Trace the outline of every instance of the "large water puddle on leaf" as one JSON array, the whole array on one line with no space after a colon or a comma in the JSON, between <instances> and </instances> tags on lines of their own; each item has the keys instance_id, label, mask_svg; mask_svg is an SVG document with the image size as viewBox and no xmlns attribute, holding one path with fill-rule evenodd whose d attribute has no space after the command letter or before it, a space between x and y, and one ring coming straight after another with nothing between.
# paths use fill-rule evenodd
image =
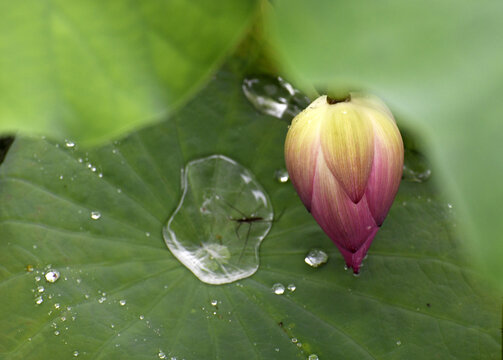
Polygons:
<instances>
[{"instance_id":1,"label":"large water puddle on leaf","mask_svg":"<svg viewBox=\"0 0 503 360\"><path fill-rule=\"evenodd\" d=\"M250 171L233 160L222 155L215 155L189 162L182 174L182 197L180 203L163 230L165 242L172 253L203 282L211 284L224 284L248 277L255 273L259 265L258 253L260 244L270 230L274 214L268 195Z\"/></svg>"},{"instance_id":2,"label":"large water puddle on leaf","mask_svg":"<svg viewBox=\"0 0 503 360\"><path fill-rule=\"evenodd\" d=\"M246 97L256 109L263 113L289 122L299 113L310 104L310 100L290 84L280 77L275 77L263 75L251 77L243 79L242 89Z\"/></svg>"}]
</instances>

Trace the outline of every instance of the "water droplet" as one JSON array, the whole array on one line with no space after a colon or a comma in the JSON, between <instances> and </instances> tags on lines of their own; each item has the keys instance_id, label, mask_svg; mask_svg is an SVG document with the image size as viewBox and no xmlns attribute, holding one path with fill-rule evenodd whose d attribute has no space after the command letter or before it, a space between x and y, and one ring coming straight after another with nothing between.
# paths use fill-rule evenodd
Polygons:
<instances>
[{"instance_id":1,"label":"water droplet","mask_svg":"<svg viewBox=\"0 0 503 360\"><path fill-rule=\"evenodd\" d=\"M106 302L106 297L102 296L104 297L100 297L98 300L98 301L100 304L104 302L105 300Z\"/></svg>"},{"instance_id":2,"label":"water droplet","mask_svg":"<svg viewBox=\"0 0 503 360\"><path fill-rule=\"evenodd\" d=\"M273 209L267 194L251 172L231 159L221 155L215 155L190 162L183 171L182 184L183 193L180 203L163 230L165 242L172 253L203 282L211 284L224 284L248 277L255 273L259 266L258 251L260 244L271 228L273 216Z\"/></svg>"},{"instance_id":3,"label":"water droplet","mask_svg":"<svg viewBox=\"0 0 503 360\"><path fill-rule=\"evenodd\" d=\"M277 295L281 295L284 294L285 290L285 288L283 284L279 283L275 283L272 287L272 291Z\"/></svg>"},{"instance_id":4,"label":"water droplet","mask_svg":"<svg viewBox=\"0 0 503 360\"><path fill-rule=\"evenodd\" d=\"M217 306L218 305L218 301L216 300L211 300L211 305L213 306Z\"/></svg>"},{"instance_id":5,"label":"water droplet","mask_svg":"<svg viewBox=\"0 0 503 360\"><path fill-rule=\"evenodd\" d=\"M292 292L294 292L296 290L296 286L293 284L289 284L287 287L288 290Z\"/></svg>"},{"instance_id":6,"label":"water droplet","mask_svg":"<svg viewBox=\"0 0 503 360\"><path fill-rule=\"evenodd\" d=\"M97 211L92 211L91 214L91 219L96 220L100 219L101 215L101 213Z\"/></svg>"},{"instance_id":7,"label":"water droplet","mask_svg":"<svg viewBox=\"0 0 503 360\"><path fill-rule=\"evenodd\" d=\"M55 309L59 309L60 308L60 304L59 303L55 303L54 306Z\"/></svg>"},{"instance_id":8,"label":"water droplet","mask_svg":"<svg viewBox=\"0 0 503 360\"><path fill-rule=\"evenodd\" d=\"M453 207L453 205L449 203L448 202L447 207L450 209L454 208Z\"/></svg>"},{"instance_id":9,"label":"water droplet","mask_svg":"<svg viewBox=\"0 0 503 360\"><path fill-rule=\"evenodd\" d=\"M42 296L38 296L35 300L35 302L38 306L39 305L43 302L43 298Z\"/></svg>"},{"instance_id":10,"label":"water droplet","mask_svg":"<svg viewBox=\"0 0 503 360\"><path fill-rule=\"evenodd\" d=\"M316 354L312 354L308 356L308 360L319 360L319 358Z\"/></svg>"},{"instance_id":11,"label":"water droplet","mask_svg":"<svg viewBox=\"0 0 503 360\"><path fill-rule=\"evenodd\" d=\"M79 355L79 353L77 350L73 352L73 356L76 357L80 356Z\"/></svg>"},{"instance_id":12,"label":"water droplet","mask_svg":"<svg viewBox=\"0 0 503 360\"><path fill-rule=\"evenodd\" d=\"M147 232L145 233L146 237L150 237L151 233L150 235L150 232Z\"/></svg>"},{"instance_id":13,"label":"water droplet","mask_svg":"<svg viewBox=\"0 0 503 360\"><path fill-rule=\"evenodd\" d=\"M63 174L62 176L61 174L59 177L60 180L63 180L64 178Z\"/></svg>"},{"instance_id":14,"label":"water droplet","mask_svg":"<svg viewBox=\"0 0 503 360\"><path fill-rule=\"evenodd\" d=\"M45 291L45 288L42 286L38 286L37 289L38 292L41 293Z\"/></svg>"},{"instance_id":15,"label":"water droplet","mask_svg":"<svg viewBox=\"0 0 503 360\"><path fill-rule=\"evenodd\" d=\"M54 330L54 335L58 336L60 333L60 331L56 330L55 332Z\"/></svg>"},{"instance_id":16,"label":"water droplet","mask_svg":"<svg viewBox=\"0 0 503 360\"><path fill-rule=\"evenodd\" d=\"M165 353L161 350L159 350L158 355L159 358L162 359L166 359L166 357Z\"/></svg>"},{"instance_id":17,"label":"water droplet","mask_svg":"<svg viewBox=\"0 0 503 360\"><path fill-rule=\"evenodd\" d=\"M243 80L242 89L245 95L250 102L256 109L265 114L289 121L301 111L308 106L310 102L308 98L302 94L290 84L280 77L262 76L255 76L257 77L246 78Z\"/></svg>"},{"instance_id":18,"label":"water droplet","mask_svg":"<svg viewBox=\"0 0 503 360\"><path fill-rule=\"evenodd\" d=\"M275 351L278 352L281 350L279 348L275 348Z\"/></svg>"},{"instance_id":19,"label":"water droplet","mask_svg":"<svg viewBox=\"0 0 503 360\"><path fill-rule=\"evenodd\" d=\"M56 282L59 279L60 275L59 271L55 270L50 270L45 274L45 278L47 282L52 283Z\"/></svg>"},{"instance_id":20,"label":"water droplet","mask_svg":"<svg viewBox=\"0 0 503 360\"><path fill-rule=\"evenodd\" d=\"M294 337L294 338L291 339L292 343L294 343L294 344L298 342L298 339Z\"/></svg>"},{"instance_id":21,"label":"water droplet","mask_svg":"<svg viewBox=\"0 0 503 360\"><path fill-rule=\"evenodd\" d=\"M144 315L140 315L139 318L141 320L145 319L144 318Z\"/></svg>"},{"instance_id":22,"label":"water droplet","mask_svg":"<svg viewBox=\"0 0 503 360\"><path fill-rule=\"evenodd\" d=\"M99 173L98 176L99 178L103 178L103 174L101 173Z\"/></svg>"},{"instance_id":23,"label":"water droplet","mask_svg":"<svg viewBox=\"0 0 503 360\"><path fill-rule=\"evenodd\" d=\"M281 183L285 183L288 182L289 178L289 174L288 174L287 170L283 169L279 169L281 170L276 170L274 176L277 181Z\"/></svg>"},{"instance_id":24,"label":"water droplet","mask_svg":"<svg viewBox=\"0 0 503 360\"><path fill-rule=\"evenodd\" d=\"M41 278L40 276L35 276L35 281L38 282L42 279Z\"/></svg>"},{"instance_id":25,"label":"water droplet","mask_svg":"<svg viewBox=\"0 0 503 360\"><path fill-rule=\"evenodd\" d=\"M427 181L431 176L431 170L429 165L426 159L423 155L416 151L407 149L406 148L405 153L403 169L402 178L405 180L413 182L419 182L419 183Z\"/></svg>"},{"instance_id":26,"label":"water droplet","mask_svg":"<svg viewBox=\"0 0 503 360\"><path fill-rule=\"evenodd\" d=\"M126 304L126 300L123 299L119 301L120 306L125 306Z\"/></svg>"},{"instance_id":27,"label":"water droplet","mask_svg":"<svg viewBox=\"0 0 503 360\"><path fill-rule=\"evenodd\" d=\"M307 264L315 268L316 268L324 264L328 261L328 256L323 250L317 249L312 249L306 256L304 260L305 260L306 264Z\"/></svg>"},{"instance_id":28,"label":"water droplet","mask_svg":"<svg viewBox=\"0 0 503 360\"><path fill-rule=\"evenodd\" d=\"M399 339L396 343L397 346L400 346L401 345L401 341Z\"/></svg>"},{"instance_id":29,"label":"water droplet","mask_svg":"<svg viewBox=\"0 0 503 360\"><path fill-rule=\"evenodd\" d=\"M75 143L69 140L65 140L65 144L67 148L73 148L75 145Z\"/></svg>"},{"instance_id":30,"label":"water droplet","mask_svg":"<svg viewBox=\"0 0 503 360\"><path fill-rule=\"evenodd\" d=\"M29 264L25 266L25 268L27 272L33 272L34 268L33 265Z\"/></svg>"}]
</instances>

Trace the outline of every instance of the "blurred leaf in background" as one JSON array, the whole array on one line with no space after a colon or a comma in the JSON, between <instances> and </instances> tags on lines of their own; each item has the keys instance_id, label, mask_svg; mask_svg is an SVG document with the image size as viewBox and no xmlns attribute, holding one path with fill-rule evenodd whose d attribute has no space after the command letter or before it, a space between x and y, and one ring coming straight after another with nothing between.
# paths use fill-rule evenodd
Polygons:
<instances>
[{"instance_id":1,"label":"blurred leaf in background","mask_svg":"<svg viewBox=\"0 0 503 360\"><path fill-rule=\"evenodd\" d=\"M502 103L503 83L503 32L501 27L503 2L492 0L478 2L445 0L441 1L339 1L321 0L314 3L300 0L279 0L272 2L268 25L273 48L284 71L306 90L313 85L323 87L336 94L356 89L369 91L383 98L393 110L402 116L404 123L422 135L444 187L455 200L454 205L464 216L465 221L459 229L467 241L469 251L489 276L503 290L503 225L501 204L503 200L503 145Z\"/></svg>"},{"instance_id":2,"label":"blurred leaf in background","mask_svg":"<svg viewBox=\"0 0 503 360\"><path fill-rule=\"evenodd\" d=\"M120 0L102 1L54 1L48 2L33 0L18 2L0 0L0 133L12 132L41 133L55 137L66 138L89 144L100 142L146 124L160 120L195 93L223 61L225 57L241 39L256 11L255 0L190 1L186 0L168 1L125 2Z\"/></svg>"}]
</instances>

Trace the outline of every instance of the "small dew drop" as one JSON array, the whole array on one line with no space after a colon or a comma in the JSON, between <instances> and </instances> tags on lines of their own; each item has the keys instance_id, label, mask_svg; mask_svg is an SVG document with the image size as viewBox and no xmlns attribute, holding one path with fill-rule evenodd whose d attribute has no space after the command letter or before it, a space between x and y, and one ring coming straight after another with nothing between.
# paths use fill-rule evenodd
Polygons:
<instances>
[{"instance_id":1,"label":"small dew drop","mask_svg":"<svg viewBox=\"0 0 503 360\"><path fill-rule=\"evenodd\" d=\"M61 174L59 177L60 180L63 180L64 178L63 174L62 176Z\"/></svg>"},{"instance_id":2,"label":"small dew drop","mask_svg":"<svg viewBox=\"0 0 503 360\"><path fill-rule=\"evenodd\" d=\"M79 356L79 352L78 351L74 351L73 354L74 357L78 357Z\"/></svg>"},{"instance_id":3,"label":"small dew drop","mask_svg":"<svg viewBox=\"0 0 503 360\"><path fill-rule=\"evenodd\" d=\"M98 301L100 304L104 302L105 300L106 302L106 297L102 297L98 299Z\"/></svg>"},{"instance_id":4,"label":"small dew drop","mask_svg":"<svg viewBox=\"0 0 503 360\"><path fill-rule=\"evenodd\" d=\"M65 140L65 144L67 148L73 148L75 145L75 143L69 140Z\"/></svg>"},{"instance_id":5,"label":"small dew drop","mask_svg":"<svg viewBox=\"0 0 503 360\"><path fill-rule=\"evenodd\" d=\"M313 249L306 255L305 260L306 264L310 265L312 267L316 268L324 264L328 261L328 256L323 250L317 249Z\"/></svg>"},{"instance_id":6,"label":"small dew drop","mask_svg":"<svg viewBox=\"0 0 503 360\"><path fill-rule=\"evenodd\" d=\"M311 354L310 356L309 354L308 360L319 360L319 357L315 354Z\"/></svg>"},{"instance_id":7,"label":"small dew drop","mask_svg":"<svg viewBox=\"0 0 503 360\"><path fill-rule=\"evenodd\" d=\"M40 276L36 276L35 279L36 282L38 282L42 279L41 278Z\"/></svg>"},{"instance_id":8,"label":"small dew drop","mask_svg":"<svg viewBox=\"0 0 503 360\"><path fill-rule=\"evenodd\" d=\"M141 320L145 319L144 318L144 315L140 315L139 318Z\"/></svg>"},{"instance_id":9,"label":"small dew drop","mask_svg":"<svg viewBox=\"0 0 503 360\"><path fill-rule=\"evenodd\" d=\"M125 306L126 304L126 300L123 299L119 301L120 306Z\"/></svg>"},{"instance_id":10,"label":"small dew drop","mask_svg":"<svg viewBox=\"0 0 503 360\"><path fill-rule=\"evenodd\" d=\"M59 309L60 308L60 304L59 303L55 303L54 306L55 309Z\"/></svg>"},{"instance_id":11,"label":"small dew drop","mask_svg":"<svg viewBox=\"0 0 503 360\"><path fill-rule=\"evenodd\" d=\"M99 178L103 178L103 174L101 173L99 173L98 176Z\"/></svg>"},{"instance_id":12,"label":"small dew drop","mask_svg":"<svg viewBox=\"0 0 503 360\"><path fill-rule=\"evenodd\" d=\"M211 305L213 306L217 306L218 305L218 301L216 300L211 300Z\"/></svg>"},{"instance_id":13,"label":"small dew drop","mask_svg":"<svg viewBox=\"0 0 503 360\"><path fill-rule=\"evenodd\" d=\"M45 290L46 289L42 286L38 286L37 289L37 290L39 293L43 293Z\"/></svg>"},{"instance_id":14,"label":"small dew drop","mask_svg":"<svg viewBox=\"0 0 503 360\"><path fill-rule=\"evenodd\" d=\"M274 175L276 180L281 183L285 183L288 182L289 178L289 174L288 173L285 169L280 169L282 170L276 170Z\"/></svg>"},{"instance_id":15,"label":"small dew drop","mask_svg":"<svg viewBox=\"0 0 503 360\"><path fill-rule=\"evenodd\" d=\"M38 296L35 300L35 302L38 306L39 305L43 302L43 298L42 296Z\"/></svg>"},{"instance_id":16,"label":"small dew drop","mask_svg":"<svg viewBox=\"0 0 503 360\"><path fill-rule=\"evenodd\" d=\"M146 237L150 237L151 233L150 235L150 232L147 232L145 233Z\"/></svg>"},{"instance_id":17,"label":"small dew drop","mask_svg":"<svg viewBox=\"0 0 503 360\"><path fill-rule=\"evenodd\" d=\"M401 341L399 339L396 343L397 346L400 346L401 345Z\"/></svg>"},{"instance_id":18,"label":"small dew drop","mask_svg":"<svg viewBox=\"0 0 503 360\"><path fill-rule=\"evenodd\" d=\"M298 339L294 337L294 338L291 339L291 342L295 344L296 343L298 342Z\"/></svg>"},{"instance_id":19,"label":"small dew drop","mask_svg":"<svg viewBox=\"0 0 503 360\"><path fill-rule=\"evenodd\" d=\"M158 355L159 358L162 359L166 359L166 357L165 353L161 350L159 350Z\"/></svg>"},{"instance_id":20,"label":"small dew drop","mask_svg":"<svg viewBox=\"0 0 503 360\"><path fill-rule=\"evenodd\" d=\"M449 203L448 202L447 207L450 209L454 208L453 207L453 205Z\"/></svg>"},{"instance_id":21,"label":"small dew drop","mask_svg":"<svg viewBox=\"0 0 503 360\"><path fill-rule=\"evenodd\" d=\"M52 283L56 282L59 279L60 275L59 271L55 270L50 270L45 274L45 278L47 282Z\"/></svg>"},{"instance_id":22,"label":"small dew drop","mask_svg":"<svg viewBox=\"0 0 503 360\"><path fill-rule=\"evenodd\" d=\"M101 213L97 211L92 211L91 214L91 219L96 220L100 219L101 215Z\"/></svg>"},{"instance_id":23,"label":"small dew drop","mask_svg":"<svg viewBox=\"0 0 503 360\"><path fill-rule=\"evenodd\" d=\"M289 284L287 287L287 288L290 292L294 292L296 289L296 285L294 284Z\"/></svg>"},{"instance_id":24,"label":"small dew drop","mask_svg":"<svg viewBox=\"0 0 503 360\"><path fill-rule=\"evenodd\" d=\"M56 330L55 332L54 330L54 335L58 336L60 333L60 331Z\"/></svg>"},{"instance_id":25,"label":"small dew drop","mask_svg":"<svg viewBox=\"0 0 503 360\"><path fill-rule=\"evenodd\" d=\"M25 266L25 268L27 272L33 272L34 268L33 265L29 264Z\"/></svg>"},{"instance_id":26,"label":"small dew drop","mask_svg":"<svg viewBox=\"0 0 503 360\"><path fill-rule=\"evenodd\" d=\"M285 288L283 284L279 283L275 283L272 287L273 292L277 295L281 295L284 294L285 290Z\"/></svg>"}]
</instances>

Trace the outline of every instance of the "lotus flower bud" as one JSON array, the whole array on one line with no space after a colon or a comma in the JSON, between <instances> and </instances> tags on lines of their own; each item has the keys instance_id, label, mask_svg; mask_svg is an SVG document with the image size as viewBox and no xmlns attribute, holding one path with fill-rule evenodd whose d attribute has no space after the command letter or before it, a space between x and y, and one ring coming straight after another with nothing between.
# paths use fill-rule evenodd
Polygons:
<instances>
[{"instance_id":1,"label":"lotus flower bud","mask_svg":"<svg viewBox=\"0 0 503 360\"><path fill-rule=\"evenodd\" d=\"M402 174L404 150L400 133L389 109L377 98L352 93L349 99L337 101L322 95L294 118L288 132L285 145L285 155L286 165L292 182L304 205L341 252L347 265L357 273L376 233L383 222L391 206L398 189Z\"/></svg>"}]
</instances>

